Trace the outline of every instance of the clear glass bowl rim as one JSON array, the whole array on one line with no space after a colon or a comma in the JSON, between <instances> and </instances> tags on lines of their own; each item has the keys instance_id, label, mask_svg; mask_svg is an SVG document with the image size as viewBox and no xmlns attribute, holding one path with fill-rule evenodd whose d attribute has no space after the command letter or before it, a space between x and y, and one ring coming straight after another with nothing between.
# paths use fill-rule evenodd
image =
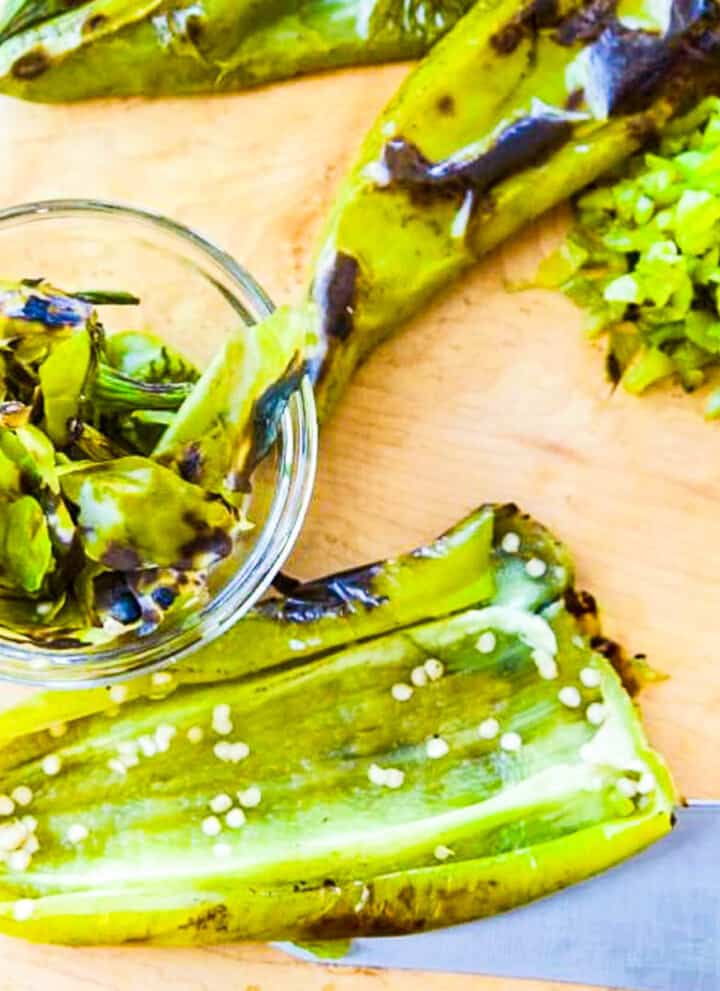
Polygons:
<instances>
[{"instance_id":1,"label":"clear glass bowl rim","mask_svg":"<svg viewBox=\"0 0 720 991\"><path fill-rule=\"evenodd\" d=\"M38 687L69 688L96 687L161 668L222 635L258 601L282 567L299 534L312 495L317 459L317 421L313 391L307 376L292 397L282 419L279 434L279 480L268 517L248 557L218 593L179 628L160 628L150 636L103 648L56 649L19 644L0 637L0 679ZM102 218L134 223L171 237L203 256L204 264L222 274L252 306L258 319L269 315L275 306L248 271L223 250L195 230L150 210L115 202L90 199L48 199L0 209L0 229L51 219Z\"/></svg>"}]
</instances>

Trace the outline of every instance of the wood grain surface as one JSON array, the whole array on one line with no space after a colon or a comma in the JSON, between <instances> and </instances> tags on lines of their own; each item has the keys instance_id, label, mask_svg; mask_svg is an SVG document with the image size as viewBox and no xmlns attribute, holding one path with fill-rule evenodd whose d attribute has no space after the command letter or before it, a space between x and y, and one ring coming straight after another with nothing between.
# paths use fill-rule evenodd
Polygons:
<instances>
[{"instance_id":1,"label":"wood grain surface","mask_svg":"<svg viewBox=\"0 0 720 991\"><path fill-rule=\"evenodd\" d=\"M396 552L432 537L480 502L514 499L565 538L576 555L581 581L600 597L608 631L672 677L647 691L641 702L652 742L666 754L685 795L720 797L720 670L714 652L719 619L715 548L720 544L720 433L700 417L700 401L664 387L641 401L608 389L603 377L602 350L583 339L574 307L553 293L507 293L505 283L526 277L564 229L562 210L509 243L369 360L323 433L317 494L290 569L303 578ZM39 107L0 99L0 206L55 196L100 197L153 208L201 230L244 263L277 301L292 300L302 284L318 223L365 130L407 70L398 66L325 76L236 96L194 101L116 102L65 108ZM558 991L560 986L488 979L340 970L300 964L266 947L236 947L202 950L77 950L31 947L4 939L0 944L0 991L85 988L196 991L210 987L246 991L408 991L418 985L430 991ZM19 692L2 686L0 703L9 703Z\"/></svg>"}]
</instances>

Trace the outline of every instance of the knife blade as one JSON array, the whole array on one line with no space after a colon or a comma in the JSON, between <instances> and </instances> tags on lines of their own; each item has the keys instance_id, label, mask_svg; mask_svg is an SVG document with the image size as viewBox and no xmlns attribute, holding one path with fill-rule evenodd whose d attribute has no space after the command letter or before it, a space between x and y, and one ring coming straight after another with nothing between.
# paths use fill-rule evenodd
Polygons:
<instances>
[{"instance_id":1,"label":"knife blade","mask_svg":"<svg viewBox=\"0 0 720 991\"><path fill-rule=\"evenodd\" d=\"M472 973L511 978L530 978L590 984L641 991L718 991L720 987L720 801L692 800L679 810L676 830L644 853L596 878L506 914L439 931L411 936L354 940L346 956L332 963L355 966ZM317 958L291 944L282 943L280 947L307 960Z\"/></svg>"}]
</instances>

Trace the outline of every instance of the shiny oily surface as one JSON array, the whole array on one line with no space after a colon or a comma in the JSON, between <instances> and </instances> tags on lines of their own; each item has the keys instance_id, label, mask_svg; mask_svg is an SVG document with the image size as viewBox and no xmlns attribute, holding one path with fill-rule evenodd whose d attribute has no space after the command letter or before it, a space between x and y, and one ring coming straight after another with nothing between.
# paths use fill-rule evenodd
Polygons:
<instances>
[{"instance_id":1,"label":"shiny oily surface","mask_svg":"<svg viewBox=\"0 0 720 991\"><path fill-rule=\"evenodd\" d=\"M565 538L576 553L582 583L593 587L603 604L608 632L651 657L673 680L649 688L641 700L653 743L666 753L685 794L717 794L720 785L715 754L720 738L714 712L720 692L717 664L707 638L716 625L717 593L708 546L720 540L714 509L720 494L714 456L715 436L699 419L699 401L663 389L638 402L617 392L611 396L599 372L601 354L579 336L580 317L566 301L546 292L507 296L502 280L528 277L564 227L561 217L536 228L492 258L361 370L325 432L317 501L289 570L307 577L407 548L440 531L482 497L517 498ZM35 196L97 194L154 206L205 230L243 259L279 301L295 297L302 285L313 233L358 140L395 89L405 70L397 67L320 78L219 100L95 104L70 108L45 108L0 101L3 131L14 135L13 153L0 161L5 203ZM74 950L29 946L17 940L3 940L3 958L16 986L34 989L49 981L65 991L91 975L100 987L116 990L138 981L164 991L184 982L197 991L212 977L232 983L240 969L249 987L350 991L405 991L420 982L431 991L515 991L527 988L560 991L557 984L395 973L340 973L296 963L264 947L236 947L219 950ZM231 212L216 196L219 185L238 207ZM185 134L193 134L193 156L185 155ZM3 685L5 702L22 693ZM273 121L285 120L281 135Z\"/></svg>"},{"instance_id":2,"label":"shiny oily surface","mask_svg":"<svg viewBox=\"0 0 720 991\"><path fill-rule=\"evenodd\" d=\"M601 871L664 835L671 829L675 792L662 760L649 749L631 702L601 651L592 600L573 593L571 561L562 546L514 506L482 508L444 537L396 560L299 588L245 620L258 657L252 679L238 679L235 658L245 661L242 644L217 658L210 649L177 666L162 689L130 682L125 702L99 690L84 697L51 695L6 714L0 725L2 782L8 804L0 829L0 928L41 941L201 943L253 938L323 939L411 932L451 924L510 908ZM421 666L428 680L409 696L393 690ZM30 800L31 817L16 815L12 795ZM444 603L432 593L440 576L448 587ZM508 533L519 540L518 552L503 551ZM562 699L570 687L578 698L571 708ZM474 577L486 581L484 592L467 585ZM472 608L446 615L465 598ZM327 651L339 628L343 645ZM382 635L366 640L373 622ZM429 607L443 618L425 621ZM294 660L304 641L307 658ZM490 717L498 733L486 732Z\"/></svg>"},{"instance_id":3,"label":"shiny oily surface","mask_svg":"<svg viewBox=\"0 0 720 991\"><path fill-rule=\"evenodd\" d=\"M106 203L51 201L7 210L0 214L0 266L10 285L2 302L9 314L7 332L14 332L12 312L30 307L60 320L53 291L42 284L12 289L12 283L38 271L57 286L71 287L134 285L133 306L101 306L103 325L111 342L120 330L149 328L200 369L208 368L162 437L166 447L158 454L169 466L123 457L78 472L66 471L58 483L64 497L78 505L85 555L118 571L153 561L161 570L141 567L137 574L137 593L156 613L153 584L174 584L160 557L173 545L162 537L163 528L172 528L179 543L187 536L190 517L229 521L231 512L203 491L224 486L220 464L228 463L227 477L240 478L243 463L255 462L256 437L240 423L252 423L252 386L259 383L261 402L273 392L277 378L294 373L274 338L270 302L248 273L204 238L158 215ZM62 685L95 683L135 670L151 668L218 634L261 595L292 546L302 521L314 479L316 438L313 399L305 382L283 412L276 443L271 430L261 441L267 452L254 470L250 494L238 493L238 516L250 515L253 527L235 526L232 541L211 524L202 541L222 547L223 561L209 570L206 594L200 594L193 576L182 587L187 593L172 599L166 622L124 628L112 618L99 630L73 613L73 600L55 616L38 612L39 634L24 644L15 601L2 602L9 613L0 666L0 675L31 683ZM63 365L82 371L82 353L64 355L51 374L42 375L61 349L89 343L90 336L74 331L39 369L46 395L44 425L61 446L75 437L66 435L65 412L72 407L73 385L67 376L58 391ZM208 474L195 486L178 477L190 450ZM226 355L242 368L239 398L225 384ZM94 321L91 305L72 299L63 305L73 319ZM183 502L187 525L174 526L169 520ZM226 437L233 437L232 458L226 453ZM74 384L79 395L87 385L86 381ZM82 601L93 597L82 591L76 596ZM178 460L178 476L169 467ZM28 343L44 339L37 332Z\"/></svg>"}]
</instances>

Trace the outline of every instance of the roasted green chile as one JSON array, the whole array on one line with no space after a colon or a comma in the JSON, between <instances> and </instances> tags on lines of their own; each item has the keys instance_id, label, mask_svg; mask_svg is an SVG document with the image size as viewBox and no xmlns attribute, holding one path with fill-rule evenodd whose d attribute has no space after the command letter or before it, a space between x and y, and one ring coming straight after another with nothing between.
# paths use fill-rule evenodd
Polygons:
<instances>
[{"instance_id":1,"label":"roasted green chile","mask_svg":"<svg viewBox=\"0 0 720 991\"><path fill-rule=\"evenodd\" d=\"M236 90L320 69L419 57L469 9L472 0L268 0L202 0L181 6L176 0L86 0L71 4L58 0L9 0L0 16L0 92L49 103L103 96L160 95Z\"/></svg>"},{"instance_id":2,"label":"roasted green chile","mask_svg":"<svg viewBox=\"0 0 720 991\"><path fill-rule=\"evenodd\" d=\"M513 507L484 507L438 541L408 556L303 586L261 607L224 638L225 652L198 653L161 679L136 679L110 689L41 695L0 716L0 796L7 814L0 825L0 930L40 941L72 943L203 943L241 939L322 939L421 931L505 910L595 874L639 850L670 831L675 794L666 767L649 747L630 699L590 633L595 605L573 589L571 564L563 547Z\"/></svg>"},{"instance_id":3,"label":"roasted green chile","mask_svg":"<svg viewBox=\"0 0 720 991\"><path fill-rule=\"evenodd\" d=\"M274 444L280 411L303 374L303 329L297 330L296 358L287 364L290 322L283 322L283 348L277 343L272 319L257 327L241 327L227 338L216 359L201 376L190 362L152 334L132 330L107 336L96 306L133 305L140 301L126 293L87 291L67 293L37 279L0 285L0 630L9 638L68 648L110 642L129 634L150 634L168 615L199 607L209 599L208 569L231 554L248 523L241 507L254 468Z\"/></svg>"},{"instance_id":4,"label":"roasted green chile","mask_svg":"<svg viewBox=\"0 0 720 991\"><path fill-rule=\"evenodd\" d=\"M321 417L337 399L356 365L376 344L484 254L530 220L622 161L688 102L720 83L720 57L717 53L718 6L711 2L686 0L651 3L521 4L514 0L477 4L433 50L410 76L376 122L337 197L318 249L309 296L317 310L308 317L314 341L311 363L317 382L317 397Z\"/></svg>"}]
</instances>

